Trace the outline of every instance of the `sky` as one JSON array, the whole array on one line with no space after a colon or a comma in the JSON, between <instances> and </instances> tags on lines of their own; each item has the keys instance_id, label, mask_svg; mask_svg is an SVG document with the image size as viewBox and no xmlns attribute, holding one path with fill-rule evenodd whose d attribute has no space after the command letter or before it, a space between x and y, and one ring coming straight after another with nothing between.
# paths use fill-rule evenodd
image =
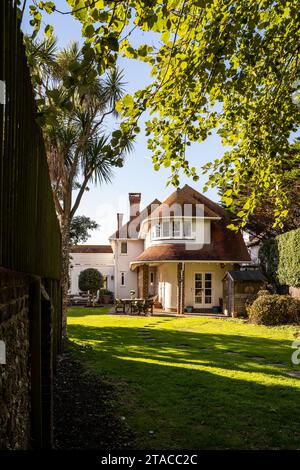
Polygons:
<instances>
[{"instance_id":1,"label":"sky","mask_svg":"<svg viewBox=\"0 0 300 470\"><path fill-rule=\"evenodd\" d=\"M99 186L89 185L89 190L84 195L76 215L85 215L98 222L99 228L90 232L90 237L85 244L107 244L109 236L116 230L117 220L116 214L119 212L124 214L124 221L127 220L129 205L128 192L140 192L142 196L141 206L142 208L150 203L156 198L162 201L176 189L171 186L166 186L167 181L170 174L169 169L162 168L158 171L154 171L151 159L151 153L147 148L147 139L143 132L143 119L141 123L141 132L136 139L133 152L127 156L123 167L115 169L112 183ZM225 150L217 134L213 134L204 142L195 144L188 148L186 155L190 163L198 169L199 181L195 182L183 175L180 179L180 187L188 184L201 193L206 180L205 175L201 175L201 166L206 163L222 156ZM53 24L55 33L58 39L59 46L65 47L70 41L81 41L81 24L69 15L61 15L55 14L45 17L45 23ZM126 93L132 93L146 86L150 82L149 66L144 63L123 58L118 61L119 68L123 69L126 83ZM219 202L217 188L207 190L206 196L215 201ZM57 0L57 6L64 11L69 9L64 0ZM25 33L28 29L28 15L24 15L22 26ZM134 39L139 42L143 42L143 33L137 33L140 35Z\"/></svg>"}]
</instances>

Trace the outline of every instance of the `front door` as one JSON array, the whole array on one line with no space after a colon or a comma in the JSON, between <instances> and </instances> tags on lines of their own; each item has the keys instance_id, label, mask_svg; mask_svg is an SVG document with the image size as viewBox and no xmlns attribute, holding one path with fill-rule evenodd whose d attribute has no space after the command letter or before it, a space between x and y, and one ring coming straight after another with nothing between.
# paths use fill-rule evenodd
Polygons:
<instances>
[{"instance_id":1,"label":"front door","mask_svg":"<svg viewBox=\"0 0 300 470\"><path fill-rule=\"evenodd\" d=\"M194 275L194 308L212 308L213 296L212 273L204 272L196 272Z\"/></svg>"}]
</instances>

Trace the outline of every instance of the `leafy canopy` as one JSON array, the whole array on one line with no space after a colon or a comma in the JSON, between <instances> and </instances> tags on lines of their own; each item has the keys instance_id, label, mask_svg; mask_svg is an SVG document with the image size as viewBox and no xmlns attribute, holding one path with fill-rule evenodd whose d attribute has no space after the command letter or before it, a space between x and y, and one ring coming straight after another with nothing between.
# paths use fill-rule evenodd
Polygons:
<instances>
[{"instance_id":1,"label":"leafy canopy","mask_svg":"<svg viewBox=\"0 0 300 470\"><path fill-rule=\"evenodd\" d=\"M89 231L91 230L95 230L100 226L94 221L86 216L74 216L70 224L70 245L76 245L80 243L85 243L90 236Z\"/></svg>"},{"instance_id":2,"label":"leafy canopy","mask_svg":"<svg viewBox=\"0 0 300 470\"><path fill-rule=\"evenodd\" d=\"M88 268L80 272L79 279L79 289L84 292L89 291L94 294L103 286L103 277L101 273L96 269L92 268Z\"/></svg>"},{"instance_id":3,"label":"leafy canopy","mask_svg":"<svg viewBox=\"0 0 300 470\"><path fill-rule=\"evenodd\" d=\"M96 58L99 74L116 62L117 54L149 63L153 80L151 85L131 96L126 95L117 107L124 119L118 139L139 132L138 121L142 112L148 108L151 117L146 124L149 148L153 153L154 168L169 167L171 171L170 182L178 186L181 170L196 181L200 178L195 168L189 165L188 147L195 142L202 142L214 131L218 133L227 149L223 156L204 166L203 171L208 174L208 185L224 187L231 183L221 199L228 207L239 194L248 194L239 214L242 227L260 202L266 197L272 199L274 216L278 223L286 214L288 198L282 184L285 162L289 156L294 134L299 128L300 117L299 98L299 70L300 24L298 0L159 0L102 0L96 1L68 0L72 15L82 22L82 32L86 39L85 56ZM135 30L156 31L158 40L156 45L145 44L135 47L133 38ZM33 25L39 28L41 10L58 11L55 2L34 2L32 13Z\"/></svg>"}]
</instances>

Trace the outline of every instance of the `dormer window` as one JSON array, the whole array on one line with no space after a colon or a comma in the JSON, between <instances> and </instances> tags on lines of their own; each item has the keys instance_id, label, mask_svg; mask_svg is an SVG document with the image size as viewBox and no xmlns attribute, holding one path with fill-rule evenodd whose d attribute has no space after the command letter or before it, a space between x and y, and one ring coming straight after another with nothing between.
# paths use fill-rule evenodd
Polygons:
<instances>
[{"instance_id":1,"label":"dormer window","mask_svg":"<svg viewBox=\"0 0 300 470\"><path fill-rule=\"evenodd\" d=\"M173 219L173 220L166 219L161 221L161 222L154 225L152 229L151 234L152 239L191 239L195 238L195 234L193 234L192 229L192 220Z\"/></svg>"},{"instance_id":2,"label":"dormer window","mask_svg":"<svg viewBox=\"0 0 300 470\"><path fill-rule=\"evenodd\" d=\"M190 220L183 222L183 236L184 238L188 238L192 236L192 221Z\"/></svg>"},{"instance_id":3,"label":"dormer window","mask_svg":"<svg viewBox=\"0 0 300 470\"><path fill-rule=\"evenodd\" d=\"M160 235L164 238L169 238L170 234L170 225L169 221L163 221L162 224L162 235Z\"/></svg>"},{"instance_id":4,"label":"dormer window","mask_svg":"<svg viewBox=\"0 0 300 470\"><path fill-rule=\"evenodd\" d=\"M181 238L181 221L179 220L175 220L173 221L172 222L172 236L176 238Z\"/></svg>"},{"instance_id":5,"label":"dormer window","mask_svg":"<svg viewBox=\"0 0 300 470\"><path fill-rule=\"evenodd\" d=\"M160 238L161 234L161 227L160 223L159 223L155 225L154 228L154 234L153 232L154 238Z\"/></svg>"}]
</instances>

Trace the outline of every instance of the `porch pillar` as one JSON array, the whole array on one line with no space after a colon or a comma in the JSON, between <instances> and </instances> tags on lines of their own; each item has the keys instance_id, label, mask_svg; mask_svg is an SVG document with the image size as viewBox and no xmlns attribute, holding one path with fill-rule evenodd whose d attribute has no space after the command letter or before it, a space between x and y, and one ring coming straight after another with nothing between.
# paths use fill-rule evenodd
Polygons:
<instances>
[{"instance_id":1,"label":"porch pillar","mask_svg":"<svg viewBox=\"0 0 300 470\"><path fill-rule=\"evenodd\" d=\"M147 265L143 265L142 268L142 298L144 299L148 297L149 287L149 266Z\"/></svg>"},{"instance_id":2,"label":"porch pillar","mask_svg":"<svg viewBox=\"0 0 300 470\"><path fill-rule=\"evenodd\" d=\"M178 263L177 266L177 312L178 314L182 314L184 313L185 295L185 280L184 263Z\"/></svg>"}]
</instances>

